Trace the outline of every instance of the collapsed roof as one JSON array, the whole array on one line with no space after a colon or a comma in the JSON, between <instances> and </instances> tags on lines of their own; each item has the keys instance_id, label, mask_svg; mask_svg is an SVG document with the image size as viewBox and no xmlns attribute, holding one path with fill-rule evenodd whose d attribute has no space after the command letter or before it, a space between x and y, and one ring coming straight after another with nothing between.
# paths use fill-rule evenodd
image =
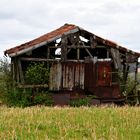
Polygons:
<instances>
[{"instance_id":1,"label":"collapsed roof","mask_svg":"<svg viewBox=\"0 0 140 140\"><path fill-rule=\"evenodd\" d=\"M140 53L136 52L133 51L123 47L111 41L100 37L83 29L78 26L70 24L66 24L57 29L51 32L37 38L33 40L20 45L12 48L5 51L4 54L7 55L8 53L8 56L13 57L18 56L29 51L33 50L42 46L56 40L57 39L61 38L63 35L67 35L73 33L80 32L84 32L85 34L93 36L96 41L101 42L103 42L101 43L112 48L119 49L117 50L122 50L122 51L130 53L138 57L140 57Z\"/></svg>"}]
</instances>

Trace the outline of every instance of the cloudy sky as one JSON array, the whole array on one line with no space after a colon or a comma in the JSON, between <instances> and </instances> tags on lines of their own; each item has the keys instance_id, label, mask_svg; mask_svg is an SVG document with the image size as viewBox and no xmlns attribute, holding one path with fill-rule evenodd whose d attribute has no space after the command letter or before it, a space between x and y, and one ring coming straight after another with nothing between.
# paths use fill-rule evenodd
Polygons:
<instances>
[{"instance_id":1,"label":"cloudy sky","mask_svg":"<svg viewBox=\"0 0 140 140\"><path fill-rule=\"evenodd\" d=\"M0 56L3 56L3 51L10 48L21 44L31 40L55 29L65 24L65 23L69 23L77 25L87 30L107 39L112 40L123 46L136 51L140 52L140 0L0 0Z\"/></svg>"}]
</instances>

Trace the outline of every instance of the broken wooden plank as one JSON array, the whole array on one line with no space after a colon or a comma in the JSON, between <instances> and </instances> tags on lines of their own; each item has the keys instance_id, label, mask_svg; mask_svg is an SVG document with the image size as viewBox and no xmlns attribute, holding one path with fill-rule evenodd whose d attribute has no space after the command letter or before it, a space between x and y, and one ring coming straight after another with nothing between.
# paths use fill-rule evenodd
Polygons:
<instances>
[{"instance_id":1,"label":"broken wooden plank","mask_svg":"<svg viewBox=\"0 0 140 140\"><path fill-rule=\"evenodd\" d=\"M46 84L34 85L25 85L19 84L18 87L21 88L37 88L42 87L47 88L49 86Z\"/></svg>"},{"instance_id":2,"label":"broken wooden plank","mask_svg":"<svg viewBox=\"0 0 140 140\"><path fill-rule=\"evenodd\" d=\"M91 36L90 38L90 42L91 48L95 48L97 45L97 41L93 38L97 38L95 36Z\"/></svg>"},{"instance_id":3,"label":"broken wooden plank","mask_svg":"<svg viewBox=\"0 0 140 140\"><path fill-rule=\"evenodd\" d=\"M115 66L116 69L122 69L121 64L120 54L118 49L111 48L111 50L110 48L111 53Z\"/></svg>"}]
</instances>

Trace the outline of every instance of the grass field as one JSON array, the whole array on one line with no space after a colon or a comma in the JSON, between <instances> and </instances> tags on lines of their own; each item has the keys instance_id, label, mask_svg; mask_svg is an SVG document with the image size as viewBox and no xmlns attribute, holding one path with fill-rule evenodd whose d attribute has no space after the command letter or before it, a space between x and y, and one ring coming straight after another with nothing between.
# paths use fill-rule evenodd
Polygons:
<instances>
[{"instance_id":1,"label":"grass field","mask_svg":"<svg viewBox=\"0 0 140 140\"><path fill-rule=\"evenodd\" d=\"M58 140L67 140L71 139L78 140L107 140L140 140L140 108L138 107L93 107L90 108L86 107L75 108L63 107L65 108L57 107L52 108L50 107L39 107L35 107L27 108L14 108L0 107L0 139L3 140L42 140L47 140L51 139Z\"/></svg>"}]
</instances>

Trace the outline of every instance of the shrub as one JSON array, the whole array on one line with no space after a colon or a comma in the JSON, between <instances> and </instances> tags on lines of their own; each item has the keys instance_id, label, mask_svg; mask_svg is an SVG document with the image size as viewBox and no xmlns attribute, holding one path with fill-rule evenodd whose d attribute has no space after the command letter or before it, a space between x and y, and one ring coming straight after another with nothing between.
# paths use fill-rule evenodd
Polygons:
<instances>
[{"instance_id":1,"label":"shrub","mask_svg":"<svg viewBox=\"0 0 140 140\"><path fill-rule=\"evenodd\" d=\"M50 106L54 105L54 101L53 100L52 95L47 92L39 92L41 93L37 93L34 97L33 104L38 105L45 105Z\"/></svg>"},{"instance_id":2,"label":"shrub","mask_svg":"<svg viewBox=\"0 0 140 140\"><path fill-rule=\"evenodd\" d=\"M36 63L34 62L32 63L28 66L26 71L25 74L25 80L27 84L47 84L49 81L49 71L47 67L44 62L42 62Z\"/></svg>"},{"instance_id":3,"label":"shrub","mask_svg":"<svg viewBox=\"0 0 140 140\"><path fill-rule=\"evenodd\" d=\"M2 58L0 58L0 102L5 103L6 103L6 98L7 94L12 88L12 78L11 74L10 63L8 59L9 58L4 57Z\"/></svg>"},{"instance_id":4,"label":"shrub","mask_svg":"<svg viewBox=\"0 0 140 140\"><path fill-rule=\"evenodd\" d=\"M5 104L9 106L18 106L23 107L41 104L46 105L53 105L53 101L50 94L48 93L48 89L39 89L35 91L34 89L22 89L15 87L13 87L13 83L12 76L10 68L10 63L6 57L0 59L0 105L2 101L2 103ZM45 65L44 61L40 63L31 63L27 69L27 70L25 73L25 79L28 84L48 84L49 80L49 71Z\"/></svg>"},{"instance_id":5,"label":"shrub","mask_svg":"<svg viewBox=\"0 0 140 140\"><path fill-rule=\"evenodd\" d=\"M43 92L35 93L30 89L25 89L27 90L17 88L8 93L6 97L7 99L7 105L9 106L13 106L24 107L38 105L43 105L52 106L54 102L53 101L52 97L51 96L48 92Z\"/></svg>"},{"instance_id":6,"label":"shrub","mask_svg":"<svg viewBox=\"0 0 140 140\"><path fill-rule=\"evenodd\" d=\"M125 95L127 98L127 103L131 105L135 105L137 101L137 97L133 97L137 94L135 92L137 91L135 89L137 88L137 84L132 76L128 76L128 78L126 84L125 91Z\"/></svg>"},{"instance_id":7,"label":"shrub","mask_svg":"<svg viewBox=\"0 0 140 140\"><path fill-rule=\"evenodd\" d=\"M85 97L87 98L75 99L71 101L70 102L70 106L75 107L85 106L89 106L90 105L91 97Z\"/></svg>"}]
</instances>

